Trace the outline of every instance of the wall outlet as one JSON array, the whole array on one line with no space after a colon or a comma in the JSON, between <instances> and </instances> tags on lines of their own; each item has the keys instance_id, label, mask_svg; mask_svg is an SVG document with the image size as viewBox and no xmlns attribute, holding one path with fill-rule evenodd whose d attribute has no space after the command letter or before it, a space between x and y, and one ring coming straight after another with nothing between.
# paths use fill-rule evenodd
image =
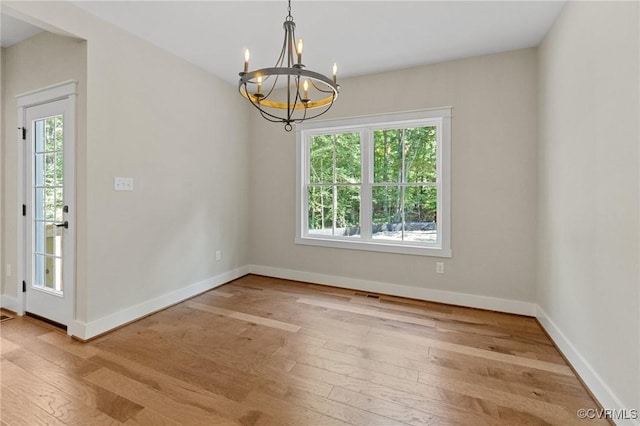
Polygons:
<instances>
[{"instance_id":1,"label":"wall outlet","mask_svg":"<svg viewBox=\"0 0 640 426\"><path fill-rule=\"evenodd\" d=\"M123 177L114 177L114 190L119 191L133 191L134 187L134 180L133 178Z\"/></svg>"},{"instance_id":2,"label":"wall outlet","mask_svg":"<svg viewBox=\"0 0 640 426\"><path fill-rule=\"evenodd\" d=\"M444 272L444 263L442 262L437 262L436 265L436 273L443 274Z\"/></svg>"},{"instance_id":3,"label":"wall outlet","mask_svg":"<svg viewBox=\"0 0 640 426\"><path fill-rule=\"evenodd\" d=\"M221 252L220 250L216 250L215 255L215 257L216 261L220 261L221 259Z\"/></svg>"},{"instance_id":4,"label":"wall outlet","mask_svg":"<svg viewBox=\"0 0 640 426\"><path fill-rule=\"evenodd\" d=\"M7 277L10 277L12 274L12 265L10 264L6 264L5 272Z\"/></svg>"}]
</instances>

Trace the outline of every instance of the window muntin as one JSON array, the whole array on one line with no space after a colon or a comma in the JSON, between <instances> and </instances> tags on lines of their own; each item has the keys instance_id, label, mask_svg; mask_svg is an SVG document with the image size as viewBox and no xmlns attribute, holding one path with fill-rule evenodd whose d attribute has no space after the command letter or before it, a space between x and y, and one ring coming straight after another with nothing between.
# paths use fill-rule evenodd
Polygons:
<instances>
[{"instance_id":1,"label":"window muntin","mask_svg":"<svg viewBox=\"0 0 640 426\"><path fill-rule=\"evenodd\" d=\"M310 128L305 123L298 132L298 154L299 177L297 199L299 212L297 220L296 243L304 244L449 257L449 192L450 108L384 116L337 120Z\"/></svg>"}]
</instances>

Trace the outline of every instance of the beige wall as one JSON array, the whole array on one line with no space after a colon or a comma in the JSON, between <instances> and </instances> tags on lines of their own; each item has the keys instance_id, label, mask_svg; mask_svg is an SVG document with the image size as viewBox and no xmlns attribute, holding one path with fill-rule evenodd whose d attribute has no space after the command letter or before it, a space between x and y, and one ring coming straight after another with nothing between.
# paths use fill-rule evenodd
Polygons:
<instances>
[{"instance_id":1,"label":"beige wall","mask_svg":"<svg viewBox=\"0 0 640 426\"><path fill-rule=\"evenodd\" d=\"M3 2L3 7L14 15L52 31L63 31L87 40L86 64L87 70L86 138L84 151L78 164L78 292L78 321L91 323L126 310L247 264L249 171L246 165L248 134L244 120L246 107L234 88L202 70L117 28L97 19L68 3L48 2ZM134 177L136 189L132 192L113 192L113 176ZM215 250L222 250L222 261L215 262Z\"/></svg>"},{"instance_id":2,"label":"beige wall","mask_svg":"<svg viewBox=\"0 0 640 426\"><path fill-rule=\"evenodd\" d=\"M90 318L99 318L126 304L134 304L247 264L248 222L248 169L246 165L248 138L242 100L232 87L202 70L125 33L110 29L89 37L89 54L98 66L90 69L91 88L103 91L100 95L90 92L89 126L91 140L87 164L88 180L87 224L89 231L87 253L87 265L91 292L88 307ZM113 176L129 176L135 178L135 192L113 192ZM217 249L222 250L222 261L216 262L214 256Z\"/></svg>"},{"instance_id":3,"label":"beige wall","mask_svg":"<svg viewBox=\"0 0 640 426\"><path fill-rule=\"evenodd\" d=\"M254 114L251 126L252 130L251 164L252 170L251 261L258 265L422 288L450 291L530 302L534 301L536 201L536 49L527 49L511 52L344 80L339 100L327 116L333 118L447 106L453 106L452 133L452 259L294 245L295 133L285 133L281 126L269 124ZM445 275L435 274L436 261L445 263Z\"/></svg>"},{"instance_id":4,"label":"beige wall","mask_svg":"<svg viewBox=\"0 0 640 426\"><path fill-rule=\"evenodd\" d=\"M19 269L17 246L19 219L19 205L21 198L18 193L17 177L19 172L18 150L21 146L17 139L17 95L69 80L77 80L79 90L78 105L80 112L80 117L84 117L84 108L86 97L86 45L84 41L43 32L31 38L3 49L2 63L3 73L3 118L6 125L2 127L2 144L4 152L2 166L5 179L2 189L5 210L2 215L4 219L2 225L4 236L2 240L3 266L10 263L12 270L11 276L2 275L2 293L4 297L16 298L19 285L22 279ZM79 136L79 145L83 146L84 138ZM79 135L85 135L82 130Z\"/></svg>"},{"instance_id":5,"label":"beige wall","mask_svg":"<svg viewBox=\"0 0 640 426\"><path fill-rule=\"evenodd\" d=\"M612 393L610 401L602 401L606 408L640 408L640 350L639 261L640 257L639 200L639 20L638 2L569 2L540 48L539 79L540 92L539 185L538 304ZM595 379L590 385L599 385Z\"/></svg>"}]
</instances>

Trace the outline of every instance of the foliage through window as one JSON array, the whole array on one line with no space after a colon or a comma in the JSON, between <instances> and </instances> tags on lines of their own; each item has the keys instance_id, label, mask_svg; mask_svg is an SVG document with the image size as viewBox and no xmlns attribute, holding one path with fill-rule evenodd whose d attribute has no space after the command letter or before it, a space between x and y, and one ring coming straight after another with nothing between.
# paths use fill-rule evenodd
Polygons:
<instances>
[{"instance_id":1,"label":"foliage through window","mask_svg":"<svg viewBox=\"0 0 640 426\"><path fill-rule=\"evenodd\" d=\"M450 108L366 118L338 120L322 127L313 128L306 124L298 132L299 166L297 242L305 244L442 256L450 256L449 239L449 181L448 159L450 132Z\"/></svg>"},{"instance_id":2,"label":"foliage through window","mask_svg":"<svg viewBox=\"0 0 640 426\"><path fill-rule=\"evenodd\" d=\"M432 242L437 241L437 182L436 175L437 167L436 156L437 126L426 126L422 127L381 130L373 131L374 149L374 182L372 186L373 224L372 235L374 239L387 239L403 241Z\"/></svg>"},{"instance_id":3,"label":"foliage through window","mask_svg":"<svg viewBox=\"0 0 640 426\"><path fill-rule=\"evenodd\" d=\"M310 144L310 172L308 188L308 223L309 233L319 235L333 235L352 236L359 235L361 176L360 133L341 133L333 134L312 136Z\"/></svg>"}]
</instances>

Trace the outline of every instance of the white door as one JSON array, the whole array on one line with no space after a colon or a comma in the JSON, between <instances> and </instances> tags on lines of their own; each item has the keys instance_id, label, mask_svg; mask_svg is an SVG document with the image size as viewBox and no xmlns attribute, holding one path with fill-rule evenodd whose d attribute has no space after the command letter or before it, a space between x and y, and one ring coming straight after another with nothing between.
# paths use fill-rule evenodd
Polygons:
<instances>
[{"instance_id":1,"label":"white door","mask_svg":"<svg viewBox=\"0 0 640 426\"><path fill-rule=\"evenodd\" d=\"M25 169L25 244L26 312L68 327L74 316L75 297L74 280L74 250L75 246L74 229L74 146L75 141L74 98L68 97L63 99L23 108L24 117Z\"/></svg>"}]
</instances>

